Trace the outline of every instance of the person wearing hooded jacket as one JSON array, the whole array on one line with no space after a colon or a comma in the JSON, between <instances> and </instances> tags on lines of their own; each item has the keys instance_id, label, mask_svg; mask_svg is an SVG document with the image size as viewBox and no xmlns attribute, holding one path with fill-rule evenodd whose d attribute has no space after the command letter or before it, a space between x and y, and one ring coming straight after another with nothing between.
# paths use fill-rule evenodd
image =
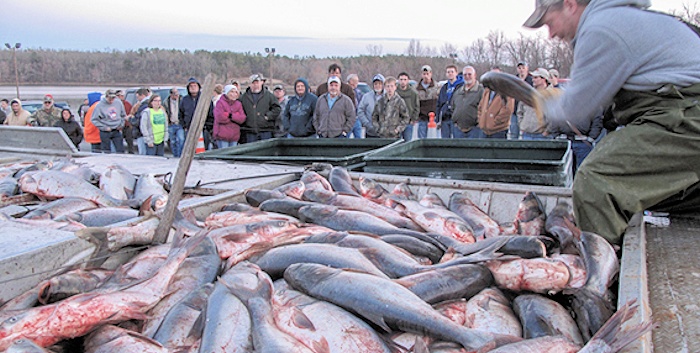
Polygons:
<instances>
[{"instance_id":1,"label":"person wearing hooded jacket","mask_svg":"<svg viewBox=\"0 0 700 353\"><path fill-rule=\"evenodd\" d=\"M303 78L298 78L294 84L296 94L289 98L282 115L282 120L283 128L289 138L315 136L315 131L313 124L313 117L318 97L310 92L308 82Z\"/></svg>"},{"instance_id":2,"label":"person wearing hooded jacket","mask_svg":"<svg viewBox=\"0 0 700 353\"><path fill-rule=\"evenodd\" d=\"M195 77L189 77L187 85L187 90L188 94L182 98L179 107L179 121L184 131L185 140L186 140L199 99L201 95L201 84ZM213 103L210 102L207 117L207 119L213 127ZM205 143L205 149L209 150L209 143ZM182 143L184 147L185 142L183 139ZM204 133L204 129L207 127L203 127L203 135Z\"/></svg>"},{"instance_id":3,"label":"person wearing hooded jacket","mask_svg":"<svg viewBox=\"0 0 700 353\"><path fill-rule=\"evenodd\" d=\"M240 99L246 114L246 119L243 128L246 134L246 143L262 140L271 139L276 128L276 118L280 116L281 108L276 97L264 85L265 80L262 74L255 74L250 77L250 85Z\"/></svg>"},{"instance_id":4,"label":"person wearing hooded jacket","mask_svg":"<svg viewBox=\"0 0 700 353\"><path fill-rule=\"evenodd\" d=\"M458 76L457 66L453 65L448 65L446 68L447 81L440 89L437 102L437 109L435 121L438 123L441 128L441 138L451 138L452 136L453 123L452 118L453 108L451 102L453 92L465 84L461 72Z\"/></svg>"},{"instance_id":5,"label":"person wearing hooded jacket","mask_svg":"<svg viewBox=\"0 0 700 353\"><path fill-rule=\"evenodd\" d=\"M31 115L29 112L22 108L22 105L20 99L16 98L11 100L10 107L11 109L4 122L3 123L4 125L17 126L27 126L28 120Z\"/></svg>"},{"instance_id":6,"label":"person wearing hooded jacket","mask_svg":"<svg viewBox=\"0 0 700 353\"><path fill-rule=\"evenodd\" d=\"M567 89L544 100L544 113L551 126L575 126L579 131L590 125L596 114L609 106L603 122L610 131L595 147L582 163L574 179L573 200L576 221L581 230L599 234L613 243L619 243L632 216L645 210L669 212L671 217L683 215L696 216L700 213L700 163L697 163L700 144L700 39L695 31L675 17L645 10L652 4L647 0L536 0L536 10L523 25L532 29L547 25L551 36L570 42L573 48L573 67Z\"/></svg>"}]
</instances>

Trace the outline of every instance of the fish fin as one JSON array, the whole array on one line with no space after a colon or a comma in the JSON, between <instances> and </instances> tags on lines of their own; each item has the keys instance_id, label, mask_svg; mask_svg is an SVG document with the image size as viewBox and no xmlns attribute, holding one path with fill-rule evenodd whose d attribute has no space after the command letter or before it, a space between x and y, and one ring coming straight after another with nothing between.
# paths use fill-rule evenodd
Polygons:
<instances>
[{"instance_id":1,"label":"fish fin","mask_svg":"<svg viewBox=\"0 0 700 353\"><path fill-rule=\"evenodd\" d=\"M206 312L207 308L205 303L199 315L193 324L192 329L188 332L188 336L196 339L201 339L206 325Z\"/></svg>"},{"instance_id":2,"label":"fish fin","mask_svg":"<svg viewBox=\"0 0 700 353\"><path fill-rule=\"evenodd\" d=\"M151 202L153 195L150 195L149 197L145 199L143 203L138 207L140 216L149 216L154 214L155 212L151 207Z\"/></svg>"},{"instance_id":3,"label":"fish fin","mask_svg":"<svg viewBox=\"0 0 700 353\"><path fill-rule=\"evenodd\" d=\"M298 308L293 309L292 321L295 326L301 328L312 331L316 331L315 327L311 320L305 315L303 311Z\"/></svg>"},{"instance_id":4,"label":"fish fin","mask_svg":"<svg viewBox=\"0 0 700 353\"><path fill-rule=\"evenodd\" d=\"M388 333L393 331L388 325L385 321L383 317L373 312L365 312L359 309L358 314L361 314L360 315L376 325L383 330Z\"/></svg>"},{"instance_id":5,"label":"fish fin","mask_svg":"<svg viewBox=\"0 0 700 353\"><path fill-rule=\"evenodd\" d=\"M107 255L111 253L109 246L108 235L109 228L105 227L89 227L76 231L74 234L79 238L95 245L95 250L91 256L91 260L87 265L91 267L99 267L106 261Z\"/></svg>"},{"instance_id":6,"label":"fish fin","mask_svg":"<svg viewBox=\"0 0 700 353\"><path fill-rule=\"evenodd\" d=\"M311 347L315 353L330 353L331 351L329 344L324 336L319 341L315 341L312 343L312 347Z\"/></svg>"},{"instance_id":7,"label":"fish fin","mask_svg":"<svg viewBox=\"0 0 700 353\"><path fill-rule=\"evenodd\" d=\"M430 353L428 346L422 336L416 335L416 336L412 351L414 353Z\"/></svg>"}]
</instances>

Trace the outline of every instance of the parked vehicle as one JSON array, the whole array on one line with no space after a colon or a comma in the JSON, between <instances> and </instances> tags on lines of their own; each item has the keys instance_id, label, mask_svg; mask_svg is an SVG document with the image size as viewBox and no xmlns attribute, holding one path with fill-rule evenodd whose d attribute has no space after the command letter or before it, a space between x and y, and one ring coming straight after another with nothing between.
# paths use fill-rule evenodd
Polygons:
<instances>
[{"instance_id":1,"label":"parked vehicle","mask_svg":"<svg viewBox=\"0 0 700 353\"><path fill-rule=\"evenodd\" d=\"M158 94L164 102L167 99L170 93L170 89L174 86L153 86L155 87L150 87L151 91ZM134 87L126 90L125 93L125 100L132 104L136 103L136 92L140 87ZM185 87L177 86L178 91L179 91L181 96L187 95L187 91Z\"/></svg>"}]
</instances>

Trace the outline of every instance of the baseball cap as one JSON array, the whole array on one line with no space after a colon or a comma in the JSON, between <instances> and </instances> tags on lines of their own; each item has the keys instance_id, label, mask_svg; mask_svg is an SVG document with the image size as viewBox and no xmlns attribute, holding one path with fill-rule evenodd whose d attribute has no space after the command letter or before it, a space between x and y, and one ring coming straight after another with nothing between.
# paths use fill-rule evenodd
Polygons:
<instances>
[{"instance_id":1,"label":"baseball cap","mask_svg":"<svg viewBox=\"0 0 700 353\"><path fill-rule=\"evenodd\" d=\"M331 76L331 78L330 76L327 83L329 84L333 82L338 82L336 83L341 84L341 81L339 77L335 76Z\"/></svg>"},{"instance_id":2,"label":"baseball cap","mask_svg":"<svg viewBox=\"0 0 700 353\"><path fill-rule=\"evenodd\" d=\"M53 96L50 94L48 94L44 96L44 102L54 101L53 100Z\"/></svg>"},{"instance_id":3,"label":"baseball cap","mask_svg":"<svg viewBox=\"0 0 700 353\"><path fill-rule=\"evenodd\" d=\"M538 68L538 69L530 73L534 77L541 77L549 81L550 79L549 73L546 69L542 68Z\"/></svg>"},{"instance_id":4,"label":"baseball cap","mask_svg":"<svg viewBox=\"0 0 700 353\"><path fill-rule=\"evenodd\" d=\"M265 81L266 80L261 73L257 73L250 76L249 80L251 83L258 80L263 81Z\"/></svg>"},{"instance_id":5,"label":"baseball cap","mask_svg":"<svg viewBox=\"0 0 700 353\"><path fill-rule=\"evenodd\" d=\"M372 82L377 81L381 81L383 84L385 81L385 77L381 74L377 74L373 77Z\"/></svg>"},{"instance_id":6,"label":"baseball cap","mask_svg":"<svg viewBox=\"0 0 700 353\"><path fill-rule=\"evenodd\" d=\"M527 62L521 60L521 61L518 62L516 66L516 67L519 66L530 66L527 63Z\"/></svg>"},{"instance_id":7,"label":"baseball cap","mask_svg":"<svg viewBox=\"0 0 700 353\"><path fill-rule=\"evenodd\" d=\"M284 90L284 88L282 84L278 84L274 86L273 91L276 90Z\"/></svg>"},{"instance_id":8,"label":"baseball cap","mask_svg":"<svg viewBox=\"0 0 700 353\"><path fill-rule=\"evenodd\" d=\"M432 72L432 68L428 65L423 65L421 68L422 71L427 71Z\"/></svg>"},{"instance_id":9,"label":"baseball cap","mask_svg":"<svg viewBox=\"0 0 700 353\"><path fill-rule=\"evenodd\" d=\"M560 75L559 71L555 69L550 69L549 71L549 75L555 77L557 77L557 79Z\"/></svg>"},{"instance_id":10,"label":"baseball cap","mask_svg":"<svg viewBox=\"0 0 700 353\"><path fill-rule=\"evenodd\" d=\"M108 89L105 93L105 97L110 98L112 98L116 97L116 92L114 90L110 89Z\"/></svg>"},{"instance_id":11,"label":"baseball cap","mask_svg":"<svg viewBox=\"0 0 700 353\"><path fill-rule=\"evenodd\" d=\"M225 86L224 85L223 92L224 94L228 94L232 89L236 89L236 87L234 85L230 84Z\"/></svg>"},{"instance_id":12,"label":"baseball cap","mask_svg":"<svg viewBox=\"0 0 700 353\"><path fill-rule=\"evenodd\" d=\"M543 24L542 19L546 12L551 6L561 2L564 0L536 0L536 7L534 11L526 21L523 25L524 27L533 28L540 28Z\"/></svg>"}]
</instances>

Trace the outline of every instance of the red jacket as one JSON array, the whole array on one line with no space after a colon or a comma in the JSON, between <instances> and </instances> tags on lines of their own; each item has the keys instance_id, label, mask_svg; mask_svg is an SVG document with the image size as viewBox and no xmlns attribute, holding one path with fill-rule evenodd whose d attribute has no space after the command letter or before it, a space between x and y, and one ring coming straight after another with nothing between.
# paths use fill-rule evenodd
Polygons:
<instances>
[{"instance_id":1,"label":"red jacket","mask_svg":"<svg viewBox=\"0 0 700 353\"><path fill-rule=\"evenodd\" d=\"M216 140L221 140L231 142L237 142L240 137L240 125L244 123L246 119L246 116L240 101L236 100L232 102L227 96L223 95L214 107L214 117L213 138Z\"/></svg>"}]
</instances>

